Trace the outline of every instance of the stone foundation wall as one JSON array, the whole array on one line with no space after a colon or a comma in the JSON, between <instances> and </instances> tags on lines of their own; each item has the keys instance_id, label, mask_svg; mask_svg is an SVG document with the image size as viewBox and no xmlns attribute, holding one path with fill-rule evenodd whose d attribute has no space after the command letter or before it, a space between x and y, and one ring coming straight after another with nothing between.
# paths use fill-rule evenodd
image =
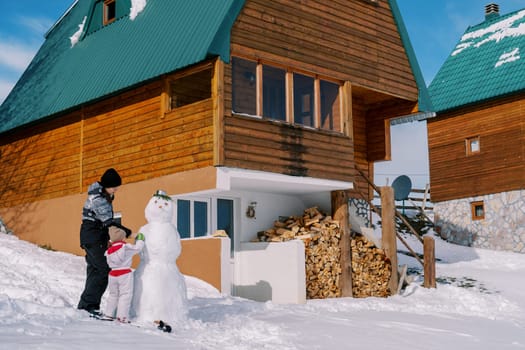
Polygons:
<instances>
[{"instance_id":1,"label":"stone foundation wall","mask_svg":"<svg viewBox=\"0 0 525 350\"><path fill-rule=\"evenodd\" d=\"M443 239L460 245L497 250L501 250L525 253L525 190L508 192L467 198L456 200L434 203L434 212L435 230ZM471 202L484 201L484 220L472 220Z\"/></svg>"}]
</instances>

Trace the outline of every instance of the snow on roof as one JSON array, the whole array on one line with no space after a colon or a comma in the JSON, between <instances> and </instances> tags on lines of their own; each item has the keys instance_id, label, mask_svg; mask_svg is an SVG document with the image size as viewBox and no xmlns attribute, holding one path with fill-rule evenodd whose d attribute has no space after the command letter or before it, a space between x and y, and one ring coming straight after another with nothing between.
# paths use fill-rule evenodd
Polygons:
<instances>
[{"instance_id":1,"label":"snow on roof","mask_svg":"<svg viewBox=\"0 0 525 350\"><path fill-rule=\"evenodd\" d=\"M503 53L499 58L498 62L495 64L495 68L499 67L505 63L511 62L520 59L520 52L519 48L514 48L512 51Z\"/></svg>"},{"instance_id":2,"label":"snow on roof","mask_svg":"<svg viewBox=\"0 0 525 350\"><path fill-rule=\"evenodd\" d=\"M487 27L472 31L464 34L456 48L451 55L454 56L460 53L465 49L472 46L479 47L484 44L493 41L498 42L506 37L520 36L525 34L525 23L521 23L515 27L515 23L521 20L525 17L525 10L523 10L516 13L516 14Z\"/></svg>"},{"instance_id":3,"label":"snow on roof","mask_svg":"<svg viewBox=\"0 0 525 350\"><path fill-rule=\"evenodd\" d=\"M78 43L79 39L84 31L84 28L87 18L88 17L84 16L83 21L78 26L78 30L70 37L71 47L75 46Z\"/></svg>"},{"instance_id":4,"label":"snow on roof","mask_svg":"<svg viewBox=\"0 0 525 350\"><path fill-rule=\"evenodd\" d=\"M130 19L133 20L136 18L139 13L143 11L147 3L147 1L145 0L131 0L132 4L130 10Z\"/></svg>"}]
</instances>

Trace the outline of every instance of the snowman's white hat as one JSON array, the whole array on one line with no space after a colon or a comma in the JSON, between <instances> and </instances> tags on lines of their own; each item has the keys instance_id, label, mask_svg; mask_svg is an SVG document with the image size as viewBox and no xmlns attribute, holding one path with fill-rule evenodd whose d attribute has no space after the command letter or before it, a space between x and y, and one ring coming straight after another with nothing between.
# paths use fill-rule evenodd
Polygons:
<instances>
[{"instance_id":1,"label":"snowman's white hat","mask_svg":"<svg viewBox=\"0 0 525 350\"><path fill-rule=\"evenodd\" d=\"M166 200L172 200L170 196L168 195L166 191L160 189L156 191L153 196L159 197Z\"/></svg>"}]
</instances>

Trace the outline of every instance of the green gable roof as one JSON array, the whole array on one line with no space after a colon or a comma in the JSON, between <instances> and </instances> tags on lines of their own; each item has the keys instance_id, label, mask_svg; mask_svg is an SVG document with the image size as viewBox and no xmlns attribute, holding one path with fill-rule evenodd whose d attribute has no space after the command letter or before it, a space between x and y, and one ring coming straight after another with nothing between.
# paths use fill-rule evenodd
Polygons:
<instances>
[{"instance_id":1,"label":"green gable roof","mask_svg":"<svg viewBox=\"0 0 525 350\"><path fill-rule=\"evenodd\" d=\"M484 22L468 28L429 86L429 93L436 112L444 111L498 97L519 92L525 89L525 9L502 16L489 16Z\"/></svg>"},{"instance_id":2,"label":"green gable roof","mask_svg":"<svg viewBox=\"0 0 525 350\"><path fill-rule=\"evenodd\" d=\"M47 34L45 42L0 108L0 133L31 123L114 93L162 75L202 61L209 57L220 56L224 61L229 62L230 30L244 4L244 0L202 0L196 1L148 0L143 10L132 20L129 16L131 0L118 0L117 19L109 25L100 26L101 14L101 0L82 0L75 3ZM84 33L73 47L70 38L79 30L81 23L85 23Z\"/></svg>"},{"instance_id":3,"label":"green gable roof","mask_svg":"<svg viewBox=\"0 0 525 350\"><path fill-rule=\"evenodd\" d=\"M433 108L422 73L413 48L404 22L396 0L389 0L389 3L404 47L414 76L419 90L418 99L419 111L424 112L429 112L433 111Z\"/></svg>"}]
</instances>

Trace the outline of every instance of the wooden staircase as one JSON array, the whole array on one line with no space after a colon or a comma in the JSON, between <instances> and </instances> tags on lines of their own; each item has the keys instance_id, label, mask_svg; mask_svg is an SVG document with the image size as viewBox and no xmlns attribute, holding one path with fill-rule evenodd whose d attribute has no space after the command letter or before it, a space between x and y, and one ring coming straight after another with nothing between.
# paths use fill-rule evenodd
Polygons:
<instances>
[{"instance_id":1,"label":"wooden staircase","mask_svg":"<svg viewBox=\"0 0 525 350\"><path fill-rule=\"evenodd\" d=\"M427 236L423 237L410 223L408 219L398 210L396 209L394 197L393 188L388 186L380 187L376 186L364 172L356 165L355 167L359 175L365 179L369 185L381 197L381 208L375 205L360 191L358 191L362 199L366 200L372 210L381 217L382 225L382 236L381 238L382 246L392 263L392 275L389 287L392 294L397 294L400 289L402 281L397 278L398 274L397 253L397 239L407 248L411 255L422 265L424 273L424 287L429 288L436 288L435 263L435 243L433 237ZM396 219L404 224L423 246L423 258L420 257L396 229ZM430 221L430 219L422 209L421 211L425 218ZM401 274L401 280L403 277L403 270ZM406 273L406 266L404 272Z\"/></svg>"}]
</instances>

